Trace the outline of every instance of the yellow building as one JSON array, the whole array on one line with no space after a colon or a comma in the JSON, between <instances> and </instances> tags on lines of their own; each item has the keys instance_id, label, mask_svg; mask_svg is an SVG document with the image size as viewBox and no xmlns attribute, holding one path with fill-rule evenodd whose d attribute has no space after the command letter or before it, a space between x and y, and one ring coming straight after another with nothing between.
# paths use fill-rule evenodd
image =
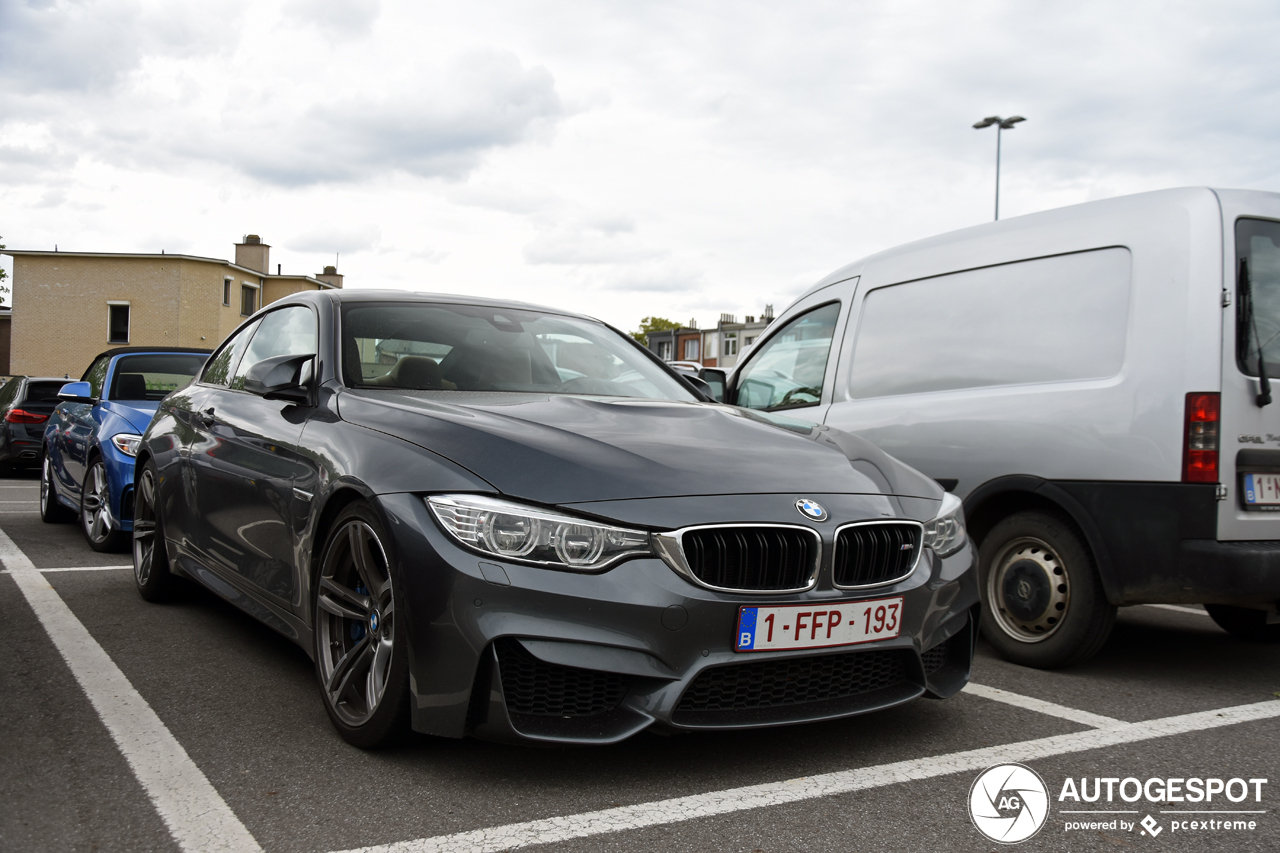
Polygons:
<instances>
[{"instance_id":1,"label":"yellow building","mask_svg":"<svg viewBox=\"0 0 1280 853\"><path fill-rule=\"evenodd\" d=\"M342 278L333 266L314 276L270 273L269 248L257 235L249 235L235 247L235 262L189 255L3 250L13 257L11 282L12 318L9 370L13 375L80 376L94 355L116 346L180 346L212 349L247 317L263 306L295 292L342 287Z\"/></svg>"}]
</instances>

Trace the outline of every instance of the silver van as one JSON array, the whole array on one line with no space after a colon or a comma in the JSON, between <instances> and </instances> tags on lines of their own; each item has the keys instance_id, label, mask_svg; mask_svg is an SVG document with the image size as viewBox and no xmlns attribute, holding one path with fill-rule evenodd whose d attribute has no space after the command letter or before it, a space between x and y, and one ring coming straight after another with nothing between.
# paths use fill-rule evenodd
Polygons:
<instances>
[{"instance_id":1,"label":"silver van","mask_svg":"<svg viewBox=\"0 0 1280 853\"><path fill-rule=\"evenodd\" d=\"M1236 635L1262 641L1280 641L1280 390L1273 403L1271 380L1280 381L1280 194L1190 187L1122 197L989 223L891 249L848 265L828 276L783 313L726 380L727 403L773 411L860 434L963 498L970 532L980 550L985 635L1008 660L1039 667L1065 666L1093 655L1108 638L1118 606L1147 603L1203 603L1219 626Z\"/></svg>"}]
</instances>

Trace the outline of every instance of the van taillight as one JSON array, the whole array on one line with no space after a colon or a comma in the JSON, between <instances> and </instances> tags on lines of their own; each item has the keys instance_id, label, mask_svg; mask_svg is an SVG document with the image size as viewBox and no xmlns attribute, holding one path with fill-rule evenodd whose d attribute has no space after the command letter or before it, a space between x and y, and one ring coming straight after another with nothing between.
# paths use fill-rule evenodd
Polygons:
<instances>
[{"instance_id":1,"label":"van taillight","mask_svg":"<svg viewBox=\"0 0 1280 853\"><path fill-rule=\"evenodd\" d=\"M49 416L47 414L43 414L28 412L19 408L15 408L8 413L5 417L5 421L9 423L30 424L38 424L46 422Z\"/></svg>"},{"instance_id":2,"label":"van taillight","mask_svg":"<svg viewBox=\"0 0 1280 853\"><path fill-rule=\"evenodd\" d=\"M1218 466L1220 394L1216 393L1187 393L1185 408L1185 423L1183 481L1191 483L1218 483Z\"/></svg>"}]
</instances>

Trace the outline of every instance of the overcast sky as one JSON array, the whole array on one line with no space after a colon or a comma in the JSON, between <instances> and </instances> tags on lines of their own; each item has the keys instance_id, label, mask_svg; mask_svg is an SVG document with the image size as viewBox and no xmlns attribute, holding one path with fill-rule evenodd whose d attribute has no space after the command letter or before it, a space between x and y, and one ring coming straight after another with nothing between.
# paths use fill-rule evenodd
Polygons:
<instances>
[{"instance_id":1,"label":"overcast sky","mask_svg":"<svg viewBox=\"0 0 1280 853\"><path fill-rule=\"evenodd\" d=\"M10 248L185 253L229 259L242 234L259 233L286 272L315 274L339 252L348 287L390 287L508 297L579 310L632 330L646 314L712 325L721 313L758 314L767 302L779 310L829 270L885 247L991 219L996 131L971 128L983 116L1021 114L1028 120L1004 137L1001 206L1004 217L1121 194L1187 184L1280 190L1280 6L1274 3L780 2L399 2L395 0L154 0L0 0L0 235Z\"/></svg>"}]
</instances>

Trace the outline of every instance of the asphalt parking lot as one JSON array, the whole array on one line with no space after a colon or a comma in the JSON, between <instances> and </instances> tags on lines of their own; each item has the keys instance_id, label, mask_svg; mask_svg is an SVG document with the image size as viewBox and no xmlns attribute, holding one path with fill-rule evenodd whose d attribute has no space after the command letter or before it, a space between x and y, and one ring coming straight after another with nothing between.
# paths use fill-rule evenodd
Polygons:
<instances>
[{"instance_id":1,"label":"asphalt parking lot","mask_svg":"<svg viewBox=\"0 0 1280 853\"><path fill-rule=\"evenodd\" d=\"M34 477L0 479L0 641L7 652L0 663L0 850L152 850L377 851L621 850L772 851L996 850L969 819L969 790L982 770L997 764L1024 763L1044 778L1051 808L1042 830L1018 847L1028 850L1280 850L1280 648L1231 639L1197 608L1136 607L1123 609L1111 640L1096 659L1065 672L1041 672L1007 664L980 647L971 689L946 702L921 700L899 709L829 723L767 730L665 737L642 735L614 747L562 750L418 737L395 751L370 753L351 748L332 730L316 693L311 662L302 650L208 593L190 586L166 606L148 605L135 592L127 556L91 552L74 525L44 525L35 509L39 482ZM1266 779L1241 800L1192 803L1059 800L1066 781L1128 779ZM1253 822L1253 828L1190 829L1190 820Z\"/></svg>"}]
</instances>

